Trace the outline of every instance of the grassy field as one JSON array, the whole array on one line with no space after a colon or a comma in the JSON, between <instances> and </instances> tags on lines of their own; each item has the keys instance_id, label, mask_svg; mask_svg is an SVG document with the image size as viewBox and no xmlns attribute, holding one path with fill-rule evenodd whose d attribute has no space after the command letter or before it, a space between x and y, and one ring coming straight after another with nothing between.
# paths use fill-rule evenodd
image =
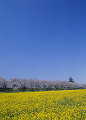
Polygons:
<instances>
[{"instance_id":1,"label":"grassy field","mask_svg":"<svg viewBox=\"0 0 86 120\"><path fill-rule=\"evenodd\" d=\"M11 93L0 93L0 120L86 120L86 90L64 90L62 91L47 91L33 92L29 92Z\"/></svg>"}]
</instances>

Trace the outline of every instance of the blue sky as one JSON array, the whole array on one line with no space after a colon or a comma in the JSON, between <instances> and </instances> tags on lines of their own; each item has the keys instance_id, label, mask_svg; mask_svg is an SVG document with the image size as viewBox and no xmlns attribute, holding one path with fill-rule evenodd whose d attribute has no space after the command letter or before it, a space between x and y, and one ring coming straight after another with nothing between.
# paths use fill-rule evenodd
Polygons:
<instances>
[{"instance_id":1,"label":"blue sky","mask_svg":"<svg viewBox=\"0 0 86 120\"><path fill-rule=\"evenodd\" d=\"M0 76L2 76L8 79L16 77L17 78L35 78L43 80L55 80L68 81L69 77L73 77L74 81L78 83L86 83L86 53L85 55L86 49L86 1L84 0L29 0L1 0L0 3Z\"/></svg>"}]
</instances>

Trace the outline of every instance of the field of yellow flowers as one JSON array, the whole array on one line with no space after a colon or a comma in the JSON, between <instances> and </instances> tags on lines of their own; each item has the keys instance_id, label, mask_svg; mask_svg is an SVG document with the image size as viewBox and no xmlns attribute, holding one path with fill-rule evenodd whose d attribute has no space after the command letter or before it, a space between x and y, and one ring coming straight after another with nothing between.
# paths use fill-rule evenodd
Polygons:
<instances>
[{"instance_id":1,"label":"field of yellow flowers","mask_svg":"<svg viewBox=\"0 0 86 120\"><path fill-rule=\"evenodd\" d=\"M28 92L10 93L0 93L0 120L86 120L86 90L63 90L61 91L48 91L32 92Z\"/></svg>"}]
</instances>

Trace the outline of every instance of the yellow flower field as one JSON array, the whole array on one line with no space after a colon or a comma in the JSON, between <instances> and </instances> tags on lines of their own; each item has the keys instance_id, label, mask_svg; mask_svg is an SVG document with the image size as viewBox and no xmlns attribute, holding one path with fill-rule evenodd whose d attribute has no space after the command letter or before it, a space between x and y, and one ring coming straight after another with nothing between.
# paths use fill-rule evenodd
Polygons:
<instances>
[{"instance_id":1,"label":"yellow flower field","mask_svg":"<svg viewBox=\"0 0 86 120\"><path fill-rule=\"evenodd\" d=\"M86 90L63 90L61 91L48 91L32 92L28 92L10 93L0 93L0 120L86 120Z\"/></svg>"}]
</instances>

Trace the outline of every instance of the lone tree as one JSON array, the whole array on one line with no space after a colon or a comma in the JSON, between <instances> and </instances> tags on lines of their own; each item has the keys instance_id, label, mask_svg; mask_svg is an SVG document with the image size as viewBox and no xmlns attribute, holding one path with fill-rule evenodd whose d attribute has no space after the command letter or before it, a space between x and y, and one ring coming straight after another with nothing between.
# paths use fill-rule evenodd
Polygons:
<instances>
[{"instance_id":1,"label":"lone tree","mask_svg":"<svg viewBox=\"0 0 86 120\"><path fill-rule=\"evenodd\" d=\"M69 82L74 82L73 78L71 76L69 79Z\"/></svg>"}]
</instances>

